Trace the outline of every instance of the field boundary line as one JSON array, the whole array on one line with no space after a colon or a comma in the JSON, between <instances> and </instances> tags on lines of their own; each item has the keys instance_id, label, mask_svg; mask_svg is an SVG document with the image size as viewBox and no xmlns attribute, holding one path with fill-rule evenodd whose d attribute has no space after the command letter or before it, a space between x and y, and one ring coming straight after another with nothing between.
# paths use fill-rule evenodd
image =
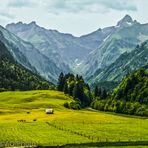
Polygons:
<instances>
[{"instance_id":1,"label":"field boundary line","mask_svg":"<svg viewBox=\"0 0 148 148\"><path fill-rule=\"evenodd\" d=\"M71 133L72 134L73 134L84 137L88 139L93 141L94 137L89 135L84 134L76 131L72 131L72 130L61 127L58 126L48 122L45 122L46 124L55 128L58 130L59 130ZM97 139L99 139L98 137Z\"/></svg>"}]
</instances>

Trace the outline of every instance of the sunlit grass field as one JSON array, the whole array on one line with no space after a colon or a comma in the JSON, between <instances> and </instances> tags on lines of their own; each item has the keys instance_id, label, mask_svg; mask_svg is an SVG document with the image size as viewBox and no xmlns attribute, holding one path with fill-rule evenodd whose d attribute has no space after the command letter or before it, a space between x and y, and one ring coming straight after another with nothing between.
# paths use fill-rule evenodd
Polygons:
<instances>
[{"instance_id":1,"label":"sunlit grass field","mask_svg":"<svg viewBox=\"0 0 148 148\"><path fill-rule=\"evenodd\" d=\"M143 118L130 116L126 116L115 114L108 113L95 111L90 109L80 110L79 111L67 109L63 106L64 103L73 99L65 95L61 92L54 91L48 90L43 91L29 91L21 92L17 91L13 92L4 92L0 93L0 142L12 141L35 142L40 145L60 145L74 143L104 142L135 141L148 141L148 118ZM44 110L48 107L53 108L55 112L52 114L46 114ZM25 120L25 122L18 122L18 120Z\"/></svg>"}]
</instances>

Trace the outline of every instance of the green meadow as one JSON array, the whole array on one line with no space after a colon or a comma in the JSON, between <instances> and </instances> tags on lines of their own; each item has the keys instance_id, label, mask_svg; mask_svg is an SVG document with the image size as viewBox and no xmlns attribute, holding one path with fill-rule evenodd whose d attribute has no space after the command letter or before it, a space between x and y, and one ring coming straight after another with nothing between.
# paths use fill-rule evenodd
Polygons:
<instances>
[{"instance_id":1,"label":"green meadow","mask_svg":"<svg viewBox=\"0 0 148 148\"><path fill-rule=\"evenodd\" d=\"M25 142L33 142L38 145L45 146L54 146L58 145L75 144L78 148L78 144L82 144L93 143L95 148L95 143L99 145L100 142L112 143L133 142L139 141L148 142L148 119L140 117L122 115L113 113L109 113L101 112L90 109L78 110L73 110L67 109L62 105L68 101L73 101L70 97L65 95L61 92L50 90L45 90L43 91L28 91L20 92L22 91L6 92L1 92L0 95L0 142L16 142L20 141ZM54 109L54 114L46 114L45 109L50 107ZM125 148L131 148L136 146L130 146ZM21 120L24 120L24 122L17 122ZM144 147L139 145L137 148ZM86 145L81 147L87 147ZM113 148L113 146L109 148Z\"/></svg>"}]
</instances>

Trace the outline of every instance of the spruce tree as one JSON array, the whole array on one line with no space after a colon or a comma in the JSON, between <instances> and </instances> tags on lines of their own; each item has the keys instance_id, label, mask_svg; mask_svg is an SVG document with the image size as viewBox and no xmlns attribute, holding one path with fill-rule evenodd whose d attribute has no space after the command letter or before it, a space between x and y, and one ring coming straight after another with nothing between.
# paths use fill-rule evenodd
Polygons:
<instances>
[{"instance_id":1,"label":"spruce tree","mask_svg":"<svg viewBox=\"0 0 148 148\"><path fill-rule=\"evenodd\" d=\"M75 83L70 83L68 89L68 94L71 96L73 96L74 84Z\"/></svg>"},{"instance_id":2,"label":"spruce tree","mask_svg":"<svg viewBox=\"0 0 148 148\"><path fill-rule=\"evenodd\" d=\"M78 98L78 92L79 90L78 83L74 85L73 93L73 97L74 99Z\"/></svg>"},{"instance_id":3,"label":"spruce tree","mask_svg":"<svg viewBox=\"0 0 148 148\"><path fill-rule=\"evenodd\" d=\"M101 99L106 99L107 95L106 89L104 88L103 87L101 94Z\"/></svg>"},{"instance_id":4,"label":"spruce tree","mask_svg":"<svg viewBox=\"0 0 148 148\"><path fill-rule=\"evenodd\" d=\"M98 95L98 88L99 87L95 86L94 95L96 98Z\"/></svg>"},{"instance_id":5,"label":"spruce tree","mask_svg":"<svg viewBox=\"0 0 148 148\"><path fill-rule=\"evenodd\" d=\"M98 89L98 96L101 97L102 89L100 86Z\"/></svg>"},{"instance_id":6,"label":"spruce tree","mask_svg":"<svg viewBox=\"0 0 148 148\"><path fill-rule=\"evenodd\" d=\"M58 79L57 90L59 91L63 91L65 82L65 78L63 73L61 71L61 73Z\"/></svg>"},{"instance_id":7,"label":"spruce tree","mask_svg":"<svg viewBox=\"0 0 148 148\"><path fill-rule=\"evenodd\" d=\"M65 94L68 94L68 86L67 81L65 81L64 88L63 90Z\"/></svg>"}]
</instances>

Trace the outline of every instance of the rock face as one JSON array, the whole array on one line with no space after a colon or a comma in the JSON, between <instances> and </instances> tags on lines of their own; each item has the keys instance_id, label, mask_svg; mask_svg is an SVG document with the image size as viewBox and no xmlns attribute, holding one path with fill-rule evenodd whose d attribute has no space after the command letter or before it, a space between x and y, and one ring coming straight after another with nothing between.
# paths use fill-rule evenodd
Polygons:
<instances>
[{"instance_id":1,"label":"rock face","mask_svg":"<svg viewBox=\"0 0 148 148\"><path fill-rule=\"evenodd\" d=\"M137 21L134 22L132 18L130 17L132 16L127 15L117 23L117 26L122 27L129 26L127 25L132 25Z\"/></svg>"},{"instance_id":2,"label":"rock face","mask_svg":"<svg viewBox=\"0 0 148 148\"><path fill-rule=\"evenodd\" d=\"M122 54L116 61L107 67L103 69L97 70L94 75L89 77L88 81L92 82L90 83L105 81L121 81L123 77L124 77L133 71L148 64L148 40L144 42L141 45L136 47L132 52L128 53L127 52Z\"/></svg>"},{"instance_id":3,"label":"rock face","mask_svg":"<svg viewBox=\"0 0 148 148\"><path fill-rule=\"evenodd\" d=\"M32 47L33 52L28 55L25 53L23 49L19 49L27 58L31 65L35 67L37 71L39 71L43 75L45 75L48 79L48 75L53 76L56 78L60 71L66 72L71 72L80 74L87 78L93 75L99 69L103 69L109 66L117 60L122 54L131 52L131 51L135 50L136 45L141 43L148 38L148 24L141 24L134 20L128 15L127 15L119 21L116 26L107 27L102 29L99 29L89 34L78 37L72 36L74 35L61 33L55 30L51 30L41 27L34 22L27 24L21 22L9 24L5 28L25 41L22 41L26 48L29 49ZM42 59L43 63L37 62L35 54L39 53L43 57L38 57L37 59ZM45 63L50 63L50 69Z\"/></svg>"}]
</instances>

